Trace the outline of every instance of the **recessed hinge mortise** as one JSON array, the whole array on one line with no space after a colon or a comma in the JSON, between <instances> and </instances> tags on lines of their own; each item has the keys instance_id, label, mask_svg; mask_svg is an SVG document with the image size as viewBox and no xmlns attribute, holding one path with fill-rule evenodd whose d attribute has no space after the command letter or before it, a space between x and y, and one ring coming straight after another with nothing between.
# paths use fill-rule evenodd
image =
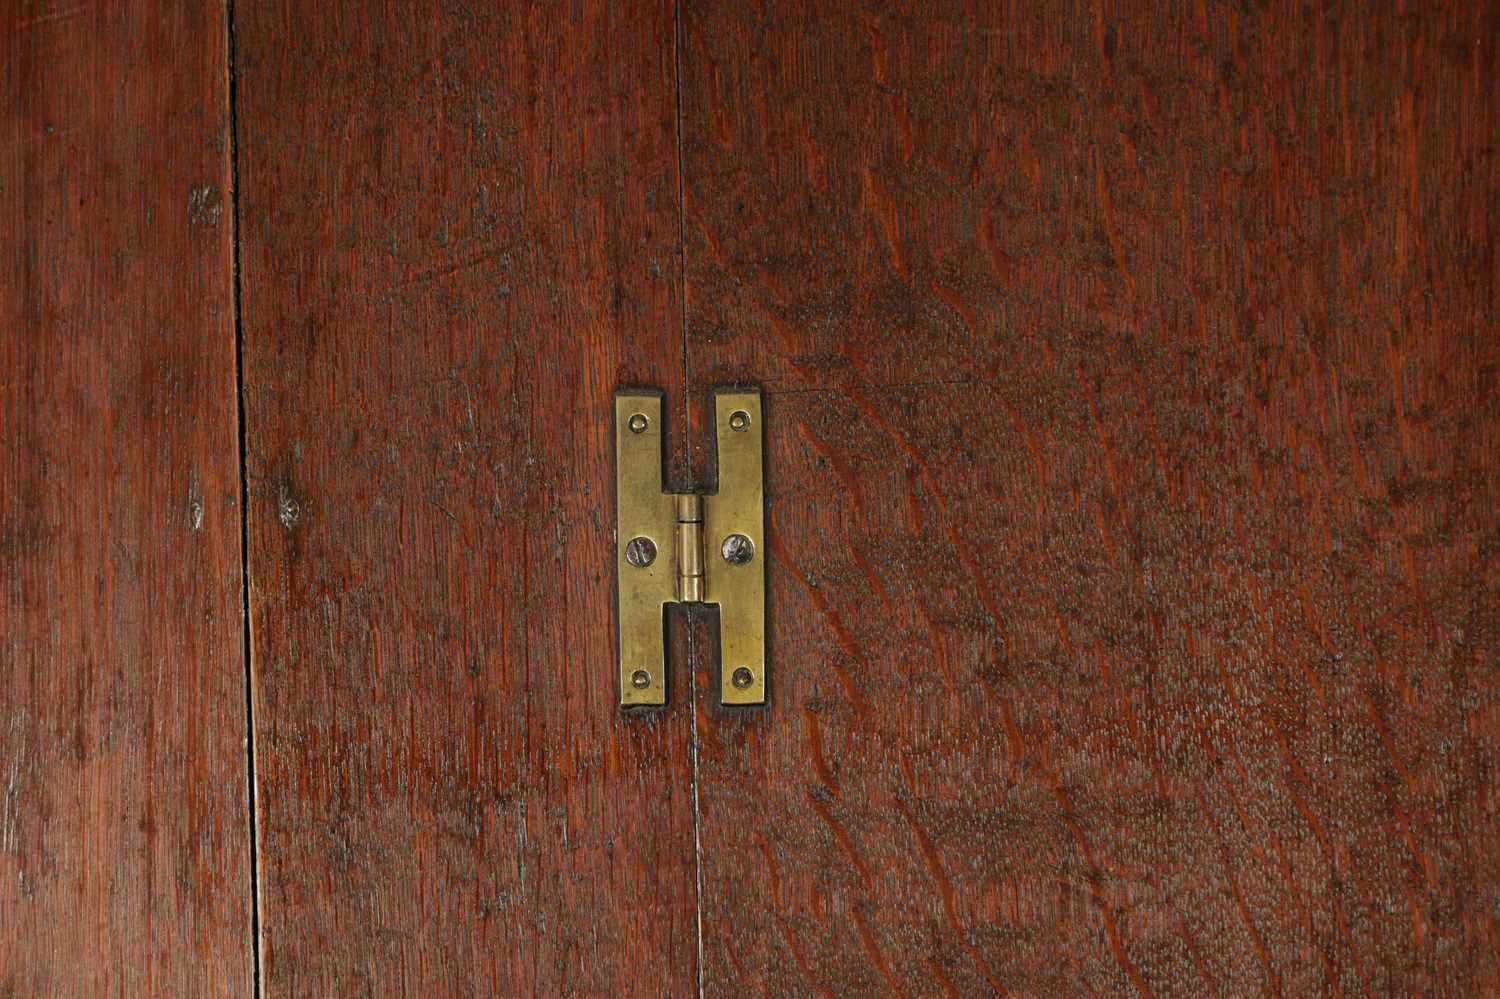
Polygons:
<instances>
[{"instance_id":1,"label":"recessed hinge mortise","mask_svg":"<svg viewBox=\"0 0 1500 999\"><path fill-rule=\"evenodd\" d=\"M763 446L761 394L756 390L719 391L715 396L719 488L716 493L665 493L662 488L662 395L658 392L622 389L615 397L619 689L621 707L660 706L667 700L664 606L669 603L713 603L720 607L721 702L727 705L765 704L767 677L764 638L765 574L761 549L764 535Z\"/></svg>"}]
</instances>

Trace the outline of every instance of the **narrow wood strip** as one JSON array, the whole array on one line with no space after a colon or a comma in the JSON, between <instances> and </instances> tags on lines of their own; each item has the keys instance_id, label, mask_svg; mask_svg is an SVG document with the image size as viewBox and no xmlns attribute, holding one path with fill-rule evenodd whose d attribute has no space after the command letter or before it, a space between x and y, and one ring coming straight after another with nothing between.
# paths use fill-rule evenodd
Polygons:
<instances>
[{"instance_id":1,"label":"narrow wood strip","mask_svg":"<svg viewBox=\"0 0 1500 999\"><path fill-rule=\"evenodd\" d=\"M247 995L252 990L250 884L233 290L227 34L223 4L60 4L23 1L0 8L0 471L0 994L20 996Z\"/></svg>"}]
</instances>

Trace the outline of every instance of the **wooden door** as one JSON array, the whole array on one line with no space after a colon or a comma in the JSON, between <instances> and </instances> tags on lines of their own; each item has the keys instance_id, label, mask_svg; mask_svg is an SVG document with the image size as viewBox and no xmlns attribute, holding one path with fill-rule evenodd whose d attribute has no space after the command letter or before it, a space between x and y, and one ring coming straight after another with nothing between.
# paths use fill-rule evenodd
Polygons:
<instances>
[{"instance_id":1,"label":"wooden door","mask_svg":"<svg viewBox=\"0 0 1500 999\"><path fill-rule=\"evenodd\" d=\"M263 989L269 994L603 994L686 990L695 979L697 945L692 746L687 711L633 719L620 714L613 682L612 390L623 378L684 396L672 14L670 4L475 5L413 18L410 11L352 3L243 6L237 26L250 604Z\"/></svg>"},{"instance_id":2,"label":"wooden door","mask_svg":"<svg viewBox=\"0 0 1500 999\"><path fill-rule=\"evenodd\" d=\"M0 286L0 655L0 993L24 995L1477 995L1500 991L1500 474L1500 99L1500 5L1038 4L659 1L409 5L244 1L187 10L13 4L6 12L3 205L13 225ZM615 660L613 394L624 386L664 390L671 490L712 486L712 389L729 384L764 392L770 704L723 709L711 606L669 613L670 703L663 711L621 713Z\"/></svg>"},{"instance_id":3,"label":"wooden door","mask_svg":"<svg viewBox=\"0 0 1500 999\"><path fill-rule=\"evenodd\" d=\"M774 704L763 716L724 715L701 678L696 708L704 991L711 994L1473 994L1500 988L1500 827L1497 812L1497 359L1500 34L1494 6L1266 9L1245 5L690 3L684 4L681 65L687 344L695 426L713 383L751 379L766 388Z\"/></svg>"}]
</instances>

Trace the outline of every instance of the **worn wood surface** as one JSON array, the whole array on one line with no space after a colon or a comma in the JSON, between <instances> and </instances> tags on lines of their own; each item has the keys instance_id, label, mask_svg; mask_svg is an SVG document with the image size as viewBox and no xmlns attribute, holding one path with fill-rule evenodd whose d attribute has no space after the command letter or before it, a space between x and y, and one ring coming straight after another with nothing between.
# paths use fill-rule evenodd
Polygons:
<instances>
[{"instance_id":1,"label":"worn wood surface","mask_svg":"<svg viewBox=\"0 0 1500 999\"><path fill-rule=\"evenodd\" d=\"M748 716L719 710L707 638L696 641L705 979L707 994L1487 994L1500 990L1500 601L1497 597L1497 307L1500 294L1500 21L1495 3L1394 5L737 3L688 1L683 7L682 76L688 339L695 447L707 441L710 385L743 379L767 388L773 706Z\"/></svg>"},{"instance_id":2,"label":"worn wood surface","mask_svg":"<svg viewBox=\"0 0 1500 999\"><path fill-rule=\"evenodd\" d=\"M251 921L231 228L227 210L230 170L226 16L219 3L166 8L145 2L90 6L14 1L0 5L0 500L0 993L9 996L246 995L251 987Z\"/></svg>"},{"instance_id":3,"label":"worn wood surface","mask_svg":"<svg viewBox=\"0 0 1500 999\"><path fill-rule=\"evenodd\" d=\"M620 384L659 385L683 408L673 8L669 3L456 5L422 12L352 3L237 6L249 546L264 991L268 994L655 994L691 992L697 979L690 711L627 719L617 709L613 644L612 392Z\"/></svg>"},{"instance_id":4,"label":"worn wood surface","mask_svg":"<svg viewBox=\"0 0 1500 999\"><path fill-rule=\"evenodd\" d=\"M1500 5L1149 5L574 3L408 11L354 4L240 5L237 28L251 627L263 991L273 994L682 994L703 988L709 994L1482 994L1500 990L1500 251ZM252 975L233 317L227 28L223 9L4 5L0 310L0 994L246 994ZM709 387L730 381L767 390L772 707L740 714L719 709L709 612L671 633L674 661L695 663L667 713L621 717L613 688L610 394L626 383L691 394L692 450L673 455L674 486L711 479Z\"/></svg>"}]
</instances>

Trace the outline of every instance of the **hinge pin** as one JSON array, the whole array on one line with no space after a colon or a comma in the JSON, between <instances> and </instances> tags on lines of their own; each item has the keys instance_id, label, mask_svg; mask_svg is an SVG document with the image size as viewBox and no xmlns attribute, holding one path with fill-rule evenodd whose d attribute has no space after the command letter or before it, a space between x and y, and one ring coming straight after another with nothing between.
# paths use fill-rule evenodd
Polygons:
<instances>
[{"instance_id":1,"label":"hinge pin","mask_svg":"<svg viewBox=\"0 0 1500 999\"><path fill-rule=\"evenodd\" d=\"M675 495L678 579L676 592L678 603L699 602L703 601L704 577L703 554L703 498L700 494L686 493Z\"/></svg>"}]
</instances>

